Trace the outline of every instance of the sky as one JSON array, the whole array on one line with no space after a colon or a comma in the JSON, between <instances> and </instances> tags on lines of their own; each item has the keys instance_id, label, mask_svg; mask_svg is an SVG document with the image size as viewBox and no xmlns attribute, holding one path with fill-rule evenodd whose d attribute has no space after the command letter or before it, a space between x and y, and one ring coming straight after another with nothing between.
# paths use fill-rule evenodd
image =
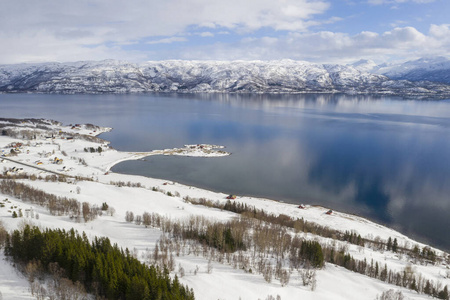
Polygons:
<instances>
[{"instance_id":1,"label":"sky","mask_svg":"<svg viewBox=\"0 0 450 300\"><path fill-rule=\"evenodd\" d=\"M86 60L118 59L133 62L174 59L191 60L272 60L289 59L323 63L351 63L365 58L379 63L411 60L423 57L444 56L450 58L450 0L226 0L70 0L0 0L0 64L9 64L29 62L66 62Z\"/></svg>"}]
</instances>

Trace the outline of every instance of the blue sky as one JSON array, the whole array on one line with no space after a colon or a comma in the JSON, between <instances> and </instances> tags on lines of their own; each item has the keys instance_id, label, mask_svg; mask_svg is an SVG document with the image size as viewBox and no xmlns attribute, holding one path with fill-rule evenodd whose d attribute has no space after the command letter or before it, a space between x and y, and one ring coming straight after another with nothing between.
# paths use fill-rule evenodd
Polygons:
<instances>
[{"instance_id":1,"label":"blue sky","mask_svg":"<svg viewBox=\"0 0 450 300\"><path fill-rule=\"evenodd\" d=\"M136 62L150 60L179 59L210 60L261 60L290 59L324 63L349 63L362 59L370 59L377 62L410 60L430 56L450 56L450 0L230 0L226 1L208 0L81 0L77 1L57 0L17 0L0 2L0 63L8 63L116 59Z\"/></svg>"}]
</instances>

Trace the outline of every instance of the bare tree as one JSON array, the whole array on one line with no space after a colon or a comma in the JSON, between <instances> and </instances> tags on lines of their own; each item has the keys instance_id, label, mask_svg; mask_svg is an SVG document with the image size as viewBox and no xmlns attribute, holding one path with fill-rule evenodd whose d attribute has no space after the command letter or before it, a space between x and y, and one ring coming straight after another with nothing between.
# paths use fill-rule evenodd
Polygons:
<instances>
[{"instance_id":1,"label":"bare tree","mask_svg":"<svg viewBox=\"0 0 450 300\"><path fill-rule=\"evenodd\" d=\"M179 264L179 268L178 271L180 278L183 278L185 275L185 271L181 264Z\"/></svg>"},{"instance_id":2,"label":"bare tree","mask_svg":"<svg viewBox=\"0 0 450 300\"><path fill-rule=\"evenodd\" d=\"M7 232L1 220L0 221L0 248L2 247L6 240L7 236Z\"/></svg>"},{"instance_id":3,"label":"bare tree","mask_svg":"<svg viewBox=\"0 0 450 300\"><path fill-rule=\"evenodd\" d=\"M134 221L134 213L130 211L127 211L126 214L125 219L126 221L131 223L132 222Z\"/></svg>"},{"instance_id":4,"label":"bare tree","mask_svg":"<svg viewBox=\"0 0 450 300\"><path fill-rule=\"evenodd\" d=\"M299 271L302 281L303 285L306 286L311 286L311 290L315 290L317 284L316 275L316 271L313 269L306 268L304 269Z\"/></svg>"},{"instance_id":5,"label":"bare tree","mask_svg":"<svg viewBox=\"0 0 450 300\"><path fill-rule=\"evenodd\" d=\"M213 266L212 264L212 260L211 257L208 261L207 268L207 273L210 274L212 273Z\"/></svg>"},{"instance_id":6,"label":"bare tree","mask_svg":"<svg viewBox=\"0 0 450 300\"><path fill-rule=\"evenodd\" d=\"M401 291L395 291L392 289L391 289L387 291L384 291L381 295L376 297L377 300L401 300L405 299L405 298Z\"/></svg>"},{"instance_id":7,"label":"bare tree","mask_svg":"<svg viewBox=\"0 0 450 300\"><path fill-rule=\"evenodd\" d=\"M85 221L86 222L88 222L89 221L91 216L90 213L90 207L89 203L85 202L83 202L82 205L82 214Z\"/></svg>"},{"instance_id":8,"label":"bare tree","mask_svg":"<svg viewBox=\"0 0 450 300\"><path fill-rule=\"evenodd\" d=\"M109 206L107 211L110 216L114 216L114 215L116 211L113 207Z\"/></svg>"},{"instance_id":9,"label":"bare tree","mask_svg":"<svg viewBox=\"0 0 450 300\"><path fill-rule=\"evenodd\" d=\"M144 212L143 215L143 223L146 227L150 225L151 225L151 216L148 212Z\"/></svg>"}]
</instances>

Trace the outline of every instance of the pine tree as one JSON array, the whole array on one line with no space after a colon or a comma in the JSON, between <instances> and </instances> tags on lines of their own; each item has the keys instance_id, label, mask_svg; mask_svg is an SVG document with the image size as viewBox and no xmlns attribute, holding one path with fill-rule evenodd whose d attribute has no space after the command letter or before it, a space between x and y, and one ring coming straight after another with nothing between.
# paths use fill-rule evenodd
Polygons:
<instances>
[{"instance_id":1,"label":"pine tree","mask_svg":"<svg viewBox=\"0 0 450 300\"><path fill-rule=\"evenodd\" d=\"M395 238L393 242L392 249L393 252L397 252L398 250L398 245L397 238Z\"/></svg>"},{"instance_id":2,"label":"pine tree","mask_svg":"<svg viewBox=\"0 0 450 300\"><path fill-rule=\"evenodd\" d=\"M389 252L392 248L392 239L390 236L388 239L387 245L387 249Z\"/></svg>"},{"instance_id":3,"label":"pine tree","mask_svg":"<svg viewBox=\"0 0 450 300\"><path fill-rule=\"evenodd\" d=\"M438 298L441 299L447 300L449 299L449 295L448 288L446 285L443 290L440 293L439 291Z\"/></svg>"},{"instance_id":4,"label":"pine tree","mask_svg":"<svg viewBox=\"0 0 450 300\"><path fill-rule=\"evenodd\" d=\"M387 280L388 271L387 268L387 264L385 264L385 266L383 270L381 271L380 276L380 280L385 281Z\"/></svg>"},{"instance_id":5,"label":"pine tree","mask_svg":"<svg viewBox=\"0 0 450 300\"><path fill-rule=\"evenodd\" d=\"M152 266L148 267L143 264L133 257L127 249L125 251L118 248L117 244L112 246L108 238L94 238L93 243L89 242L86 235L80 236L76 231L52 230L48 229L42 233L37 227L31 227L27 225L22 231L15 230L6 244L6 254L11 256L17 261L27 263L32 260L42 264L43 268L55 276L64 276L73 281L80 281L88 291L100 298L113 299L166 299L170 300L185 299L190 300L195 299L192 291L179 283L178 279L172 280L169 276L167 268L163 271Z\"/></svg>"},{"instance_id":6,"label":"pine tree","mask_svg":"<svg viewBox=\"0 0 450 300\"><path fill-rule=\"evenodd\" d=\"M423 291L425 294L430 295L431 295L433 290L431 284L429 280L427 280L426 283L425 287Z\"/></svg>"}]
</instances>

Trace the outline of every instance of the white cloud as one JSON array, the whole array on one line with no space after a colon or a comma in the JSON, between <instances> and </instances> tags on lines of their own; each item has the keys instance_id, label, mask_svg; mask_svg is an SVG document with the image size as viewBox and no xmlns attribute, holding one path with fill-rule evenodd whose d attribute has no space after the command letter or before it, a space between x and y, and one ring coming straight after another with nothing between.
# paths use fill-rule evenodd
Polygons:
<instances>
[{"instance_id":1,"label":"white cloud","mask_svg":"<svg viewBox=\"0 0 450 300\"><path fill-rule=\"evenodd\" d=\"M181 58L190 59L278 59L285 58L335 62L344 62L361 58L384 59L399 57L415 57L425 55L448 55L450 47L450 25L431 25L429 33L423 33L412 27L401 27L400 20L392 30L382 33L363 31L353 35L332 31L310 32L311 26L342 21L339 17L322 15L329 7L327 0L231 0L227 1L209 0L131 0L61 1L43 0L0 1L0 63L14 63L30 61L62 61L95 60L109 58L136 61L140 60ZM215 36L217 40L221 36L228 41L237 41L236 33L243 34L240 41L197 46L192 46L189 36L198 35L204 37ZM430 0L366 0L373 4L397 4L409 2L426 3ZM276 35L271 37L256 37L250 33L261 30L258 34L267 28ZM176 48L158 52L159 44L178 43Z\"/></svg>"},{"instance_id":2,"label":"white cloud","mask_svg":"<svg viewBox=\"0 0 450 300\"><path fill-rule=\"evenodd\" d=\"M199 28L203 27L218 28L222 31L249 32L263 28L271 28L277 30L305 31L312 23L312 18L328 9L329 5L323 0L231 0L227 1L209 0L131 0L127 1L117 0L75 1L62 0L58 1L46 0L16 0L12 1L0 1L0 43L3 48L17 48L21 45L34 43L37 48L47 48L38 41L43 40L51 41L52 46L70 53L75 49L86 53L97 45L119 45L133 43L151 37L164 37L183 36L191 28ZM2 62L9 61L25 60L33 57L40 60L45 58L31 47L18 52L2 49ZM60 52L55 58L63 56ZM47 47L50 53L52 48Z\"/></svg>"},{"instance_id":3,"label":"white cloud","mask_svg":"<svg viewBox=\"0 0 450 300\"><path fill-rule=\"evenodd\" d=\"M436 0L368 0L368 3L371 4L375 5L390 4L398 4L410 2L422 4L434 2Z\"/></svg>"},{"instance_id":4,"label":"white cloud","mask_svg":"<svg viewBox=\"0 0 450 300\"><path fill-rule=\"evenodd\" d=\"M444 39L448 40L450 37L450 24L434 25L433 23L430 28L430 35L438 39Z\"/></svg>"},{"instance_id":5,"label":"white cloud","mask_svg":"<svg viewBox=\"0 0 450 300\"><path fill-rule=\"evenodd\" d=\"M389 24L390 26L394 28L402 26L408 23L409 22L401 20L397 20Z\"/></svg>"},{"instance_id":6,"label":"white cloud","mask_svg":"<svg viewBox=\"0 0 450 300\"><path fill-rule=\"evenodd\" d=\"M168 37L170 38L165 38L157 40L151 41L146 42L146 44L167 44L175 42L186 42L187 40L186 38L182 37Z\"/></svg>"},{"instance_id":7,"label":"white cloud","mask_svg":"<svg viewBox=\"0 0 450 300\"><path fill-rule=\"evenodd\" d=\"M107 58L123 60L125 56L129 61L141 61L147 58L146 54L135 51L124 51L119 46L108 47L101 45L97 45L89 47L82 47L75 45L70 41L66 40L61 41L60 39L48 35L45 33L37 32L31 35L22 35L15 37L8 37L0 32L0 40L3 46L0 49L0 57L1 63L9 64L25 62L45 62L52 61L65 62L85 60L102 60Z\"/></svg>"},{"instance_id":8,"label":"white cloud","mask_svg":"<svg viewBox=\"0 0 450 300\"><path fill-rule=\"evenodd\" d=\"M214 37L214 34L210 32L202 32L198 34L199 36L204 37Z\"/></svg>"},{"instance_id":9,"label":"white cloud","mask_svg":"<svg viewBox=\"0 0 450 300\"><path fill-rule=\"evenodd\" d=\"M380 62L392 59L404 60L433 55L449 56L450 50L450 25L432 25L428 33L424 34L412 27L400 27L380 34L373 32L364 31L354 35L325 31L314 33L292 33L276 38L246 38L235 44L226 44L220 43L183 52L182 58L187 59L262 59L262 60L287 58L320 62L341 63L353 62L362 58L372 59Z\"/></svg>"}]
</instances>

